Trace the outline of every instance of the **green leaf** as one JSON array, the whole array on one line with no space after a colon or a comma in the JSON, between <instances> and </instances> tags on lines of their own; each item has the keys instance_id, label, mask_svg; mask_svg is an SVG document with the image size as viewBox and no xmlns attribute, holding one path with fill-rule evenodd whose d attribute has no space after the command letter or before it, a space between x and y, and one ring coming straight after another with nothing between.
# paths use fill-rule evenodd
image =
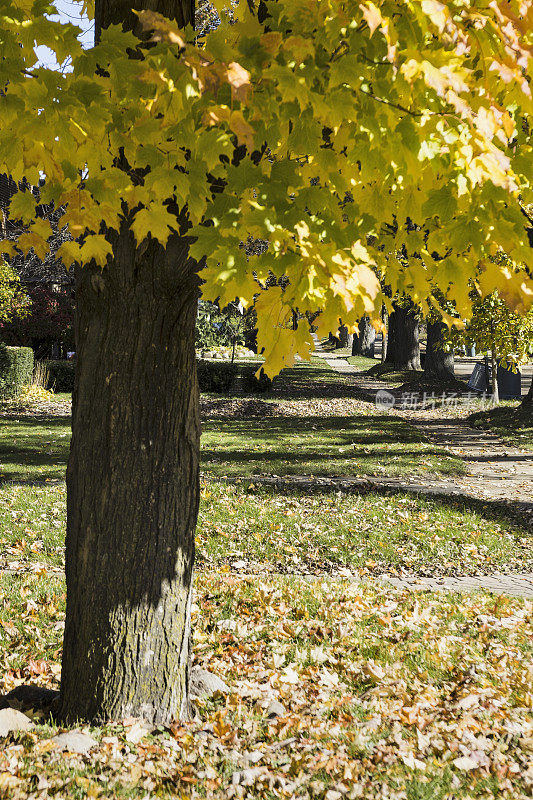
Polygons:
<instances>
[{"instance_id":1,"label":"green leaf","mask_svg":"<svg viewBox=\"0 0 533 800\"><path fill-rule=\"evenodd\" d=\"M157 206L153 205L148 208L139 210L136 214L131 227L138 245L149 236L158 240L161 245L165 245L171 232L171 222L175 227L176 223L175 217L168 213L167 209L163 206Z\"/></svg>"},{"instance_id":2,"label":"green leaf","mask_svg":"<svg viewBox=\"0 0 533 800\"><path fill-rule=\"evenodd\" d=\"M450 186L446 185L438 189L430 191L427 199L422 208L424 215L428 217L437 216L443 221L449 221L453 216L457 209L457 200Z\"/></svg>"}]
</instances>

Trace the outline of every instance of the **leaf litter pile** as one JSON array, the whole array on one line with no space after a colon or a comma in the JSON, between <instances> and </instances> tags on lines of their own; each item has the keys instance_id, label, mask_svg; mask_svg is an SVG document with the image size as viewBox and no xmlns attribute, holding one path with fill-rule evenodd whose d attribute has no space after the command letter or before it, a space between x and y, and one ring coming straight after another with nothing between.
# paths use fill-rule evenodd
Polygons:
<instances>
[{"instance_id":1,"label":"leaf litter pile","mask_svg":"<svg viewBox=\"0 0 533 800\"><path fill-rule=\"evenodd\" d=\"M87 755L70 752L53 739L62 729L29 710L35 727L0 739L0 796L8 798L201 798L384 798L388 800L443 800L479 798L526 800L533 788L533 729L532 604L525 600L487 595L418 594L329 580L211 578L203 574L197 578L194 605L194 663L224 679L230 690L195 703L197 719L190 724L148 730L132 718L101 728L81 728L95 740ZM2 578L0 621L3 692L25 683L58 688L65 587L59 578L31 577Z\"/></svg>"}]
</instances>

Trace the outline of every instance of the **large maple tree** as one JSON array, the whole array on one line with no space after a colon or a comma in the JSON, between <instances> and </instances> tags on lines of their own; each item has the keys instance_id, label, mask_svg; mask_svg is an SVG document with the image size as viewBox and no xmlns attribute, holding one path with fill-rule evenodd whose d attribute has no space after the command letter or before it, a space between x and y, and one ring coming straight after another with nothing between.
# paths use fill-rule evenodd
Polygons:
<instances>
[{"instance_id":1,"label":"large maple tree","mask_svg":"<svg viewBox=\"0 0 533 800\"><path fill-rule=\"evenodd\" d=\"M216 30L195 39L191 0L97 0L95 48L83 51L73 26L48 19L54 7L46 0L0 0L1 90L0 171L35 183L45 173L40 201L65 206L64 220L75 240L63 243L60 256L76 270L78 368L73 403L73 439L68 468L67 609L62 679L62 712L66 718L107 719L131 714L159 722L188 714L189 615L198 491L199 420L194 347L194 326L199 286L205 298L256 304L259 343L270 375L313 348L305 313L315 316L320 334L376 313L382 302L378 272L394 292L405 292L427 312L437 296L445 298L461 317L469 317L472 289L483 295L497 288L514 309L527 310L532 299L531 256L521 204L530 203L533 15L531 0L448 0L281 0L261 4L261 13L243 0L226 13L223 2L215 2L222 21ZM35 219L35 199L27 192L17 192L10 212L28 225L17 246L44 254L50 232L45 219ZM69 69L54 71L36 66L35 45L46 44ZM501 248L511 256L511 266L489 258ZM267 250L245 246L256 238L269 242ZM6 241L1 248L9 257L14 245Z\"/></svg>"}]
</instances>

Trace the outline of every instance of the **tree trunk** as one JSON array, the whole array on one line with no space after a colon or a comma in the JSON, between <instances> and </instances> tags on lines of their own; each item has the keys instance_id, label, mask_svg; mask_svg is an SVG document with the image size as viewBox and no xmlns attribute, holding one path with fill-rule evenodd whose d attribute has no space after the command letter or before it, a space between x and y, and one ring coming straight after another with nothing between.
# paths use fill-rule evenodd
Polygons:
<instances>
[{"instance_id":1,"label":"tree trunk","mask_svg":"<svg viewBox=\"0 0 533 800\"><path fill-rule=\"evenodd\" d=\"M443 378L454 377L454 359L453 350L447 351L442 348L446 340L447 327L442 321L436 322L427 322L427 338L426 353L424 367L424 372Z\"/></svg>"},{"instance_id":2,"label":"tree trunk","mask_svg":"<svg viewBox=\"0 0 533 800\"><path fill-rule=\"evenodd\" d=\"M393 303L394 309L389 318L388 340L387 353L385 362L395 369L404 370L421 370L419 334L419 322L415 306L411 304L405 308Z\"/></svg>"},{"instance_id":3,"label":"tree trunk","mask_svg":"<svg viewBox=\"0 0 533 800\"><path fill-rule=\"evenodd\" d=\"M352 355L360 355L373 358L374 354L376 334L375 330L368 316L364 316L359 323L359 333L354 334L352 350Z\"/></svg>"},{"instance_id":4,"label":"tree trunk","mask_svg":"<svg viewBox=\"0 0 533 800\"><path fill-rule=\"evenodd\" d=\"M492 400L494 404L499 404L499 396L498 373L498 368L496 355L494 349L491 352L491 368Z\"/></svg>"},{"instance_id":5,"label":"tree trunk","mask_svg":"<svg viewBox=\"0 0 533 800\"><path fill-rule=\"evenodd\" d=\"M348 329L346 325L342 325L339 327L338 336L338 342L339 340L338 348L345 348L349 346L349 340L350 334L348 333Z\"/></svg>"},{"instance_id":6,"label":"tree trunk","mask_svg":"<svg viewBox=\"0 0 533 800\"><path fill-rule=\"evenodd\" d=\"M388 326L389 316L385 304L382 307L382 321L385 326L387 326L382 332L382 344L381 359L382 363L386 361L388 345Z\"/></svg>"},{"instance_id":7,"label":"tree trunk","mask_svg":"<svg viewBox=\"0 0 533 800\"><path fill-rule=\"evenodd\" d=\"M137 249L126 226L112 241L115 261L103 270L86 265L76 276L76 337L77 365L72 418L72 441L67 473L67 524L66 557L67 607L61 686L61 716L70 723L80 718L96 722L136 715L157 724L188 716L188 680L191 584L194 553L194 534L199 498L199 419L194 340L198 287L194 262L187 259L188 241L175 235L165 249L152 240L143 254Z\"/></svg>"},{"instance_id":8,"label":"tree trunk","mask_svg":"<svg viewBox=\"0 0 533 800\"><path fill-rule=\"evenodd\" d=\"M148 9L156 11L166 17L175 20L181 28L189 24L194 26L195 10L195 0L96 0L95 11L95 42L99 41L102 29L114 24L123 26L124 30L131 30L141 39L145 39L146 35L143 31L138 19L133 10L143 10Z\"/></svg>"},{"instance_id":9,"label":"tree trunk","mask_svg":"<svg viewBox=\"0 0 533 800\"><path fill-rule=\"evenodd\" d=\"M492 400L496 406L499 402L498 368L498 363L494 338L494 322L492 317L490 321L491 341L491 354Z\"/></svg>"},{"instance_id":10,"label":"tree trunk","mask_svg":"<svg viewBox=\"0 0 533 800\"><path fill-rule=\"evenodd\" d=\"M188 240L175 234L164 249L154 239L137 246L125 222L119 234L108 235L113 247L113 261L103 270L90 265L76 271L76 339L77 365L72 418L72 441L67 473L67 518L66 563L67 603L61 686L61 716L69 723L81 718L95 722L134 716L159 724L189 716L188 681L190 650L190 610L195 528L199 501L199 418L194 339L198 291L197 266L188 256ZM111 23L136 32L138 19L131 9L149 8L183 24L194 24L194 0L95 0L95 40Z\"/></svg>"}]
</instances>

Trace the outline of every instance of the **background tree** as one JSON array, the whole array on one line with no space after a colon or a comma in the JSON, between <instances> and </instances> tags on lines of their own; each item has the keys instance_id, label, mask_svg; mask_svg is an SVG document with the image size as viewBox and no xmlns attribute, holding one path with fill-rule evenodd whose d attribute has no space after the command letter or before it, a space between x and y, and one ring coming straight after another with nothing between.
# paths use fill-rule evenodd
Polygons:
<instances>
[{"instance_id":1,"label":"background tree","mask_svg":"<svg viewBox=\"0 0 533 800\"><path fill-rule=\"evenodd\" d=\"M449 327L438 317L430 316L427 320L427 329L426 350L424 364L424 372L428 374L436 376L443 379L454 377L454 357L453 348L449 341Z\"/></svg>"},{"instance_id":2,"label":"background tree","mask_svg":"<svg viewBox=\"0 0 533 800\"><path fill-rule=\"evenodd\" d=\"M248 306L255 298L259 350L264 352L269 375L309 354L314 344L307 325L292 326L295 307L303 320L317 311L318 335L324 336L342 320L350 328L381 305L382 297L374 269L384 269L389 286L408 279L414 303L425 305L435 283L466 317L468 293L481 259L511 241L515 263L532 262L518 197L530 194L531 149L520 123L531 107L523 70L530 69L533 11L516 0L497 0L482 11L474 0L451 4L399 0L261 3L269 14L267 31L249 3L238 3L227 20L220 2L214 3L223 23L202 41L182 28L195 16L190 0L137 1L134 8L101 0L96 5L97 46L83 53L74 27L57 22L20 0L2 0L3 69L8 83L0 98L0 170L35 183L45 173L40 202L54 202L72 236L57 253L68 264L75 262L78 366L73 402L73 437L67 475L67 610L62 675L62 712L67 719L101 719L135 715L157 722L187 716L191 583L198 490L199 421L194 351L194 330L201 271L203 297L224 306L238 298ZM16 243L21 252L45 253L51 229L47 220L36 219L34 195L22 190L11 199L10 213L29 227ZM519 272L491 262L486 276L518 305L530 303L531 283ZM60 60L71 57L72 72L35 71L35 43L51 45ZM448 242L449 252L437 262L422 238L408 234L408 217L427 220L428 243ZM409 266L403 273L383 248L381 233L384 225L392 229L386 247L404 254ZM269 242L265 253L249 255L242 246L251 236ZM7 240L1 249L12 256L17 249Z\"/></svg>"},{"instance_id":3,"label":"background tree","mask_svg":"<svg viewBox=\"0 0 533 800\"><path fill-rule=\"evenodd\" d=\"M28 300L22 289L18 276L14 270L4 262L0 255L0 338L2 335L2 328L5 323L13 319L19 319L27 313Z\"/></svg>"},{"instance_id":4,"label":"background tree","mask_svg":"<svg viewBox=\"0 0 533 800\"><path fill-rule=\"evenodd\" d=\"M24 316L13 318L0 324L0 337L6 344L14 346L27 346L32 347L37 358L57 357L53 350L57 347L63 350L74 350L73 322L74 308L73 300L70 290L55 290L45 285L34 285L25 289L26 301Z\"/></svg>"},{"instance_id":5,"label":"background tree","mask_svg":"<svg viewBox=\"0 0 533 800\"><path fill-rule=\"evenodd\" d=\"M387 351L384 363L396 370L421 370L420 347L420 311L408 297L392 301L392 311L389 315L387 335Z\"/></svg>"},{"instance_id":6,"label":"background tree","mask_svg":"<svg viewBox=\"0 0 533 800\"><path fill-rule=\"evenodd\" d=\"M529 389L527 393L524 397L522 401L523 406L528 406L533 404L533 376L532 379Z\"/></svg>"},{"instance_id":7,"label":"background tree","mask_svg":"<svg viewBox=\"0 0 533 800\"><path fill-rule=\"evenodd\" d=\"M366 314L360 321L356 332L354 333L352 345L352 355L359 355L372 358L374 357L374 352L376 336L376 331L369 318Z\"/></svg>"},{"instance_id":8,"label":"background tree","mask_svg":"<svg viewBox=\"0 0 533 800\"><path fill-rule=\"evenodd\" d=\"M345 324L341 324L338 331L338 336L339 344L340 348L352 347L353 339L353 334L349 332L348 328Z\"/></svg>"},{"instance_id":9,"label":"background tree","mask_svg":"<svg viewBox=\"0 0 533 800\"><path fill-rule=\"evenodd\" d=\"M531 311L523 316L512 311L497 291L486 297L475 300L473 304L473 314L464 330L453 333L451 337L452 342L469 346L475 345L477 352L491 359L491 377L493 397L497 403L499 399L498 374L498 365L502 365L514 370L531 360L533 353L533 315Z\"/></svg>"}]
</instances>

